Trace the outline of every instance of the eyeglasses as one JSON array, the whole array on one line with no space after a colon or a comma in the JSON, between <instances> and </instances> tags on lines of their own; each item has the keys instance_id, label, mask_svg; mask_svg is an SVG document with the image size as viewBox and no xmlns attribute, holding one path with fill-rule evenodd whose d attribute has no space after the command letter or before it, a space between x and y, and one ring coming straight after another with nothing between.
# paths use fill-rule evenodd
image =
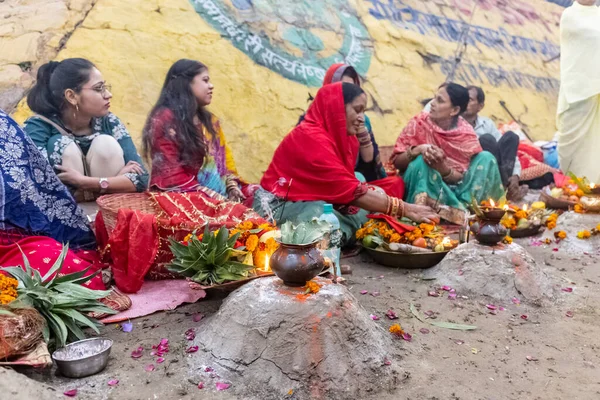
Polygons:
<instances>
[{"instance_id":1,"label":"eyeglasses","mask_svg":"<svg viewBox=\"0 0 600 400\"><path fill-rule=\"evenodd\" d=\"M85 89L92 90L100 94L104 95L108 92L111 92L112 90L112 85L108 84L101 84L103 85L89 88L82 88Z\"/></svg>"}]
</instances>

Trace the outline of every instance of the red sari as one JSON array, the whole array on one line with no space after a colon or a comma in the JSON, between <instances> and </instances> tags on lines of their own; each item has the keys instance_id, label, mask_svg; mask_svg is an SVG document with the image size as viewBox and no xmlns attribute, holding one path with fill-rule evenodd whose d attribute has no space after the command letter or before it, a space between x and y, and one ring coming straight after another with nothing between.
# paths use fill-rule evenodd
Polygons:
<instances>
[{"instance_id":1,"label":"red sari","mask_svg":"<svg viewBox=\"0 0 600 400\"><path fill-rule=\"evenodd\" d=\"M403 198L405 190L405 186L402 177L398 176L388 176L381 160L379 149L369 123L367 126L373 145L374 155L372 163L366 163L361 160L359 155L359 162L355 169L360 172L361 165L370 169L374 169L380 179L367 178L368 184L383 189L388 195L399 198ZM342 63L338 63L333 65L328 69L323 82L323 86L341 81L344 73L350 66ZM355 78L354 83L360 87L360 80Z\"/></svg>"},{"instance_id":2,"label":"red sari","mask_svg":"<svg viewBox=\"0 0 600 400\"><path fill-rule=\"evenodd\" d=\"M341 83L335 83L321 88L307 112L305 119L285 137L278 147L270 164L261 181L261 187L281 198L286 198L290 201L322 201L339 205L347 205L367 192L367 187L355 177L354 170L359 150L359 144L357 138L347 134L345 108ZM286 182L292 182L289 186Z\"/></svg>"}]
</instances>

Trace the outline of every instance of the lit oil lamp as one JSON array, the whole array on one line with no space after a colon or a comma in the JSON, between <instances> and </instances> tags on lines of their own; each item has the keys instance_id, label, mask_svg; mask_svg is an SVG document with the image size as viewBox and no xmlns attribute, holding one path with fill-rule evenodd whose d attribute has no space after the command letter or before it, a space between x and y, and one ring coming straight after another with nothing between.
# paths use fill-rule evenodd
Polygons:
<instances>
[{"instance_id":1,"label":"lit oil lamp","mask_svg":"<svg viewBox=\"0 0 600 400\"><path fill-rule=\"evenodd\" d=\"M507 206L503 208L497 207L493 199L489 199L489 203L492 207L484 207L481 209L483 217L479 218L479 225L475 235L476 239L482 244L492 246L497 244L507 235L508 230L499 223L507 211Z\"/></svg>"}]
</instances>

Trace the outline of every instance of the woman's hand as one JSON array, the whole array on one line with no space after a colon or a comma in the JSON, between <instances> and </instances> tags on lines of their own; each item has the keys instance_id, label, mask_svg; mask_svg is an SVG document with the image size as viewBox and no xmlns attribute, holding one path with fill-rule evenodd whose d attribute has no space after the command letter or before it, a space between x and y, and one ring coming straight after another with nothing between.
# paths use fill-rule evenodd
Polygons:
<instances>
[{"instance_id":1,"label":"woman's hand","mask_svg":"<svg viewBox=\"0 0 600 400\"><path fill-rule=\"evenodd\" d=\"M435 146L431 146L423 155L424 161L432 168L439 172L443 175L447 173L448 169L445 162L445 154L441 148Z\"/></svg>"},{"instance_id":2,"label":"woman's hand","mask_svg":"<svg viewBox=\"0 0 600 400\"><path fill-rule=\"evenodd\" d=\"M231 186L227 191L228 198L230 201L237 202L241 202L245 200L246 198L240 189L236 186Z\"/></svg>"},{"instance_id":3,"label":"woman's hand","mask_svg":"<svg viewBox=\"0 0 600 400\"><path fill-rule=\"evenodd\" d=\"M66 185L68 185L77 188L81 186L86 177L80 172L72 168L65 167L61 165L55 165L54 168L59 171L60 171L57 175L60 180Z\"/></svg>"},{"instance_id":4,"label":"woman's hand","mask_svg":"<svg viewBox=\"0 0 600 400\"><path fill-rule=\"evenodd\" d=\"M431 208L429 206L412 204L404 202L404 216L410 219L415 222L419 223L438 224L440 221L440 216Z\"/></svg>"},{"instance_id":5,"label":"woman's hand","mask_svg":"<svg viewBox=\"0 0 600 400\"><path fill-rule=\"evenodd\" d=\"M144 174L144 170L142 166L138 163L135 161L129 161L119 172L117 175L124 175L128 173L134 173L138 175L142 175Z\"/></svg>"}]
</instances>

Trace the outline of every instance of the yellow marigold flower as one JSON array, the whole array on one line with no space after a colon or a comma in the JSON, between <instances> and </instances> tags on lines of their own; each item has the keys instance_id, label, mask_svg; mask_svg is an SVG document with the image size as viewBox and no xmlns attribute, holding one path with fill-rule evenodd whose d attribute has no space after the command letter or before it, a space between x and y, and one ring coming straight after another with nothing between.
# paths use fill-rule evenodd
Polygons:
<instances>
[{"instance_id":1,"label":"yellow marigold flower","mask_svg":"<svg viewBox=\"0 0 600 400\"><path fill-rule=\"evenodd\" d=\"M513 242L513 238L509 236L505 236L503 240L504 243L507 244L512 244Z\"/></svg>"},{"instance_id":2,"label":"yellow marigold flower","mask_svg":"<svg viewBox=\"0 0 600 400\"><path fill-rule=\"evenodd\" d=\"M556 222L554 221L549 221L547 224L547 228L550 230L552 230L556 228Z\"/></svg>"},{"instance_id":3,"label":"yellow marigold flower","mask_svg":"<svg viewBox=\"0 0 600 400\"><path fill-rule=\"evenodd\" d=\"M579 197L583 197L585 194L583 190L579 189L577 189L575 193L576 196Z\"/></svg>"},{"instance_id":4,"label":"yellow marigold flower","mask_svg":"<svg viewBox=\"0 0 600 400\"><path fill-rule=\"evenodd\" d=\"M556 222L558 218L558 214L554 213L550 215L547 219L548 223L550 221L552 221Z\"/></svg>"},{"instance_id":5,"label":"yellow marigold flower","mask_svg":"<svg viewBox=\"0 0 600 400\"><path fill-rule=\"evenodd\" d=\"M319 292L321 286L316 282L311 280L306 282L306 294L311 293L315 293L315 294Z\"/></svg>"},{"instance_id":6,"label":"yellow marigold flower","mask_svg":"<svg viewBox=\"0 0 600 400\"><path fill-rule=\"evenodd\" d=\"M400 242L402 238L400 234L396 233L395 233L391 235L390 242L393 243L398 243Z\"/></svg>"},{"instance_id":7,"label":"yellow marigold flower","mask_svg":"<svg viewBox=\"0 0 600 400\"><path fill-rule=\"evenodd\" d=\"M187 235L186 235L183 241L184 242L186 243L191 240L191 239L193 235L191 233Z\"/></svg>"},{"instance_id":8,"label":"yellow marigold flower","mask_svg":"<svg viewBox=\"0 0 600 400\"><path fill-rule=\"evenodd\" d=\"M251 235L247 238L246 243L246 249L251 252L253 252L257 247L259 243L259 239L257 235Z\"/></svg>"},{"instance_id":9,"label":"yellow marigold flower","mask_svg":"<svg viewBox=\"0 0 600 400\"><path fill-rule=\"evenodd\" d=\"M585 210L582 204L578 203L579 204L575 204L574 209L575 212L578 213L584 213L585 211Z\"/></svg>"},{"instance_id":10,"label":"yellow marigold flower","mask_svg":"<svg viewBox=\"0 0 600 400\"><path fill-rule=\"evenodd\" d=\"M272 255L277 249L278 249L279 245L275 239L271 237L272 238L267 239L265 243L267 253Z\"/></svg>"},{"instance_id":11,"label":"yellow marigold flower","mask_svg":"<svg viewBox=\"0 0 600 400\"><path fill-rule=\"evenodd\" d=\"M515 218L518 219L527 219L528 215L528 213L526 211L520 210L515 213Z\"/></svg>"},{"instance_id":12,"label":"yellow marigold flower","mask_svg":"<svg viewBox=\"0 0 600 400\"><path fill-rule=\"evenodd\" d=\"M365 228L361 228L357 230L356 235L355 235L358 240L362 239L366 236L365 233Z\"/></svg>"},{"instance_id":13,"label":"yellow marigold flower","mask_svg":"<svg viewBox=\"0 0 600 400\"><path fill-rule=\"evenodd\" d=\"M555 232L554 235L556 239L565 240L567 236L566 232L561 230L562 231Z\"/></svg>"},{"instance_id":14,"label":"yellow marigold flower","mask_svg":"<svg viewBox=\"0 0 600 400\"><path fill-rule=\"evenodd\" d=\"M591 234L591 232L590 232L586 230L578 232L577 237L580 239L586 239L590 238Z\"/></svg>"},{"instance_id":15,"label":"yellow marigold flower","mask_svg":"<svg viewBox=\"0 0 600 400\"><path fill-rule=\"evenodd\" d=\"M405 333L399 324L394 324L389 328L389 332L398 336L400 336Z\"/></svg>"},{"instance_id":16,"label":"yellow marigold flower","mask_svg":"<svg viewBox=\"0 0 600 400\"><path fill-rule=\"evenodd\" d=\"M501 221L502 225L508 229L512 229L512 228L516 227L516 222L514 218L510 217L511 218L505 218Z\"/></svg>"},{"instance_id":17,"label":"yellow marigold flower","mask_svg":"<svg viewBox=\"0 0 600 400\"><path fill-rule=\"evenodd\" d=\"M254 225L252 221L245 221L238 224L237 228L241 230L250 230L254 228Z\"/></svg>"},{"instance_id":18,"label":"yellow marigold flower","mask_svg":"<svg viewBox=\"0 0 600 400\"><path fill-rule=\"evenodd\" d=\"M595 229L599 232L600 232L600 222L596 227Z\"/></svg>"}]
</instances>

